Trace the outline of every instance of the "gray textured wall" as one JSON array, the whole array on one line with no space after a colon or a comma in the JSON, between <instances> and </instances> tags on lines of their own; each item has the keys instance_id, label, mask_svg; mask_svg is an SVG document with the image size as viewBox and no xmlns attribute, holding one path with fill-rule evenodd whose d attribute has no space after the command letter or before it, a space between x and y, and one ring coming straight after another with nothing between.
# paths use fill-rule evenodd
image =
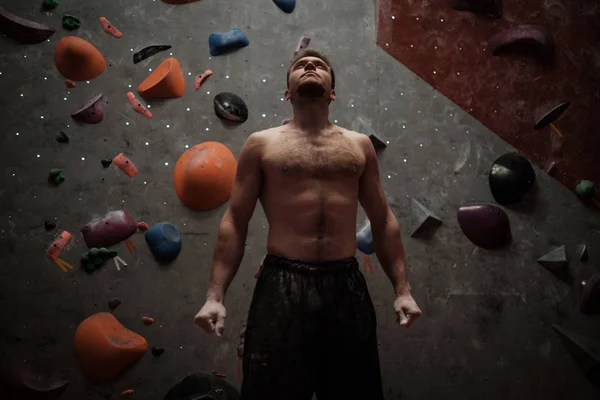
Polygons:
<instances>
[{"instance_id":1,"label":"gray textured wall","mask_svg":"<svg viewBox=\"0 0 600 400\"><path fill-rule=\"evenodd\" d=\"M376 132L390 143L380 155L382 181L393 209L401 224L410 266L409 279L424 316L407 331L396 326L391 287L379 265L367 279L377 310L384 387L389 399L449 398L454 399L597 399L597 392L579 371L552 330L551 323L560 323L589 336L600 334L598 318L582 316L577 310L577 281L588 276L600 254L599 216L583 208L573 194L537 169L536 195L516 209L508 209L515 242L505 251L487 251L475 247L461 234L455 215L458 207L469 202L494 201L487 186L487 174L494 159L512 148L375 46L372 2L300 2L294 14L285 15L269 1L254 2L205 0L184 6L170 6L158 1L111 0L101 3L64 0L50 16L40 13L37 2L1 2L3 6L22 16L58 27L58 32L47 42L26 47L0 36L1 133L0 306L4 318L0 333L2 355L33 354L70 372L71 384L64 399L101 398L101 393L134 388L142 399L160 398L169 386L192 371L223 371L237 387L236 352L238 332L244 322L255 281L253 274L265 252L266 220L259 206L251 223L243 265L228 293L226 334L222 340L211 339L193 325L193 317L203 303L217 226L225 208L197 214L180 205L172 184L173 165L188 145L215 139L227 145L236 156L249 133L279 124L292 110L282 99L286 67L300 35L312 36L312 45L330 54L336 69L338 100L332 105L332 118L340 125L366 133ZM66 274L44 256L45 249L62 229L75 235L63 258L75 265L86 247L78 230L92 218L121 207L150 224L166 220L177 225L184 234L184 248L172 267L158 267L140 234L133 237L139 253L129 256L123 244L115 247L130 266L118 272L111 263L90 276L78 267ZM123 324L167 350L159 360L149 354L109 384L95 385L86 381L77 370L72 354L72 337L79 322L93 313L107 310L107 300L117 295L124 302L114 313ZM75 33L97 45L110 65L100 77L69 90L53 64L53 45L68 32L59 27L62 13L79 15L83 26ZM124 93L135 88L170 52L180 60L188 84L184 98L149 102L155 118L147 119L131 110ZM534 261L557 244L566 244L570 258L578 243L590 245L590 263L571 262L572 284L563 283ZM232 129L224 126L213 113L212 97L223 90L243 96L251 111L247 123ZM410 196L417 199L445 221L429 241L408 238ZM207 35L234 27L242 28L249 35L250 46L234 54L210 58ZM97 126L74 124L69 113L98 91L104 94L105 120ZM141 172L132 180L115 167L103 170L99 160L125 151ZM131 51L153 44L170 44L174 48L134 66ZM66 181L57 188L46 185L48 170L57 167L65 169ZM97 18L103 15L125 34L118 40L103 32ZM215 72L196 93L193 77L208 68ZM62 129L72 138L68 145L58 144L53 137ZM58 228L50 234L43 229L43 220L55 220ZM141 323L141 315L151 315L158 321L148 328Z\"/></svg>"}]
</instances>

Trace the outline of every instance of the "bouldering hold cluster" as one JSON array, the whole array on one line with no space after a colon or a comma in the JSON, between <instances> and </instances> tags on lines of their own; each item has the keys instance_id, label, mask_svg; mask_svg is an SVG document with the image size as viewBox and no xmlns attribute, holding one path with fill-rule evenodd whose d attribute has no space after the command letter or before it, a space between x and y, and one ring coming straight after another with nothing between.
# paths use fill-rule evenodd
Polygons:
<instances>
[{"instance_id":1,"label":"bouldering hold cluster","mask_svg":"<svg viewBox=\"0 0 600 400\"><path fill-rule=\"evenodd\" d=\"M53 168L49 173L48 181L53 184L58 185L64 181L65 179L63 175L63 171L61 169Z\"/></svg>"},{"instance_id":2,"label":"bouldering hold cluster","mask_svg":"<svg viewBox=\"0 0 600 400\"><path fill-rule=\"evenodd\" d=\"M135 177L138 173L138 171L134 164L122 153L120 153L112 160L116 166L120 168L124 172L131 178Z\"/></svg>"},{"instance_id":3,"label":"bouldering hold cluster","mask_svg":"<svg viewBox=\"0 0 600 400\"><path fill-rule=\"evenodd\" d=\"M61 131L58 134L57 132L56 138L57 142L62 143L68 143L69 141L69 139L65 132Z\"/></svg>"},{"instance_id":4,"label":"bouldering hold cluster","mask_svg":"<svg viewBox=\"0 0 600 400\"><path fill-rule=\"evenodd\" d=\"M245 47L249 45L249 40L245 33L241 29L233 28L226 32L219 33L219 32L209 34L209 48L211 56L216 56L228 53L235 50Z\"/></svg>"},{"instance_id":5,"label":"bouldering hold cluster","mask_svg":"<svg viewBox=\"0 0 600 400\"><path fill-rule=\"evenodd\" d=\"M46 11L55 9L57 6L58 8L59 2L56 0L43 0L42 5L42 9Z\"/></svg>"},{"instance_id":6,"label":"bouldering hold cluster","mask_svg":"<svg viewBox=\"0 0 600 400\"><path fill-rule=\"evenodd\" d=\"M162 222L152 226L144 235L147 243L152 253L156 259L162 262L172 262L179 254L182 247L182 239L179 230L172 224L166 222Z\"/></svg>"},{"instance_id":7,"label":"bouldering hold cluster","mask_svg":"<svg viewBox=\"0 0 600 400\"><path fill-rule=\"evenodd\" d=\"M288 13L288 14L293 12L295 8L296 4L296 0L273 0L273 1L283 12Z\"/></svg>"},{"instance_id":8,"label":"bouldering hold cluster","mask_svg":"<svg viewBox=\"0 0 600 400\"><path fill-rule=\"evenodd\" d=\"M56 228L56 224L54 222L48 221L44 221L44 227L47 231L52 230L55 228Z\"/></svg>"},{"instance_id":9,"label":"bouldering hold cluster","mask_svg":"<svg viewBox=\"0 0 600 400\"><path fill-rule=\"evenodd\" d=\"M373 267L369 256L375 252L374 242L373 240L370 221L356 234L357 246L358 250L364 253L363 269L365 273L368 269L371 275L374 273Z\"/></svg>"},{"instance_id":10,"label":"bouldering hold cluster","mask_svg":"<svg viewBox=\"0 0 600 400\"><path fill-rule=\"evenodd\" d=\"M169 389L163 400L177 400L200 399L239 400L239 394L235 388L222 378L210 374L200 373L194 373L184 378Z\"/></svg>"},{"instance_id":11,"label":"bouldering hold cluster","mask_svg":"<svg viewBox=\"0 0 600 400\"><path fill-rule=\"evenodd\" d=\"M217 116L230 121L239 122L245 122L248 117L248 109L244 101L238 96L232 93L224 92L217 94L214 98L214 110Z\"/></svg>"},{"instance_id":12,"label":"bouldering hold cluster","mask_svg":"<svg viewBox=\"0 0 600 400\"><path fill-rule=\"evenodd\" d=\"M102 108L102 92L90 99L79 109L72 114L71 115L72 118L77 121L88 124L97 124L101 122L104 118L104 114Z\"/></svg>"},{"instance_id":13,"label":"bouldering hold cluster","mask_svg":"<svg viewBox=\"0 0 600 400\"><path fill-rule=\"evenodd\" d=\"M59 258L61 252L65 249L69 242L72 236L69 232L63 231L52 243L47 250L46 255L49 259L53 260L59 266L63 272L67 272L73 268L70 264L63 260Z\"/></svg>"},{"instance_id":14,"label":"bouldering hold cluster","mask_svg":"<svg viewBox=\"0 0 600 400\"><path fill-rule=\"evenodd\" d=\"M204 81L204 80L213 74L212 70L208 69L201 74L196 76L195 83L195 89L198 90L200 89L201 85Z\"/></svg>"},{"instance_id":15,"label":"bouldering hold cluster","mask_svg":"<svg viewBox=\"0 0 600 400\"><path fill-rule=\"evenodd\" d=\"M77 17L70 15L64 15L62 21L62 27L70 31L79 28L81 24L79 19Z\"/></svg>"},{"instance_id":16,"label":"bouldering hold cluster","mask_svg":"<svg viewBox=\"0 0 600 400\"><path fill-rule=\"evenodd\" d=\"M109 247L127 239L135 233L137 229L136 223L130 214L126 210L110 211L105 215L95 219L86 224L81 230L86 244L88 248L95 248Z\"/></svg>"},{"instance_id":17,"label":"bouldering hold cluster","mask_svg":"<svg viewBox=\"0 0 600 400\"><path fill-rule=\"evenodd\" d=\"M105 248L91 248L82 255L81 259L81 263L84 268L87 272L92 272L100 268L109 259L118 256L118 252L114 250L110 250Z\"/></svg>"},{"instance_id":18,"label":"bouldering hold cluster","mask_svg":"<svg viewBox=\"0 0 600 400\"><path fill-rule=\"evenodd\" d=\"M90 379L98 382L107 381L115 376L128 366L143 356L148 350L148 344L145 338L123 326L111 313L102 312L93 315L82 321L75 332L74 345L75 357L80 370Z\"/></svg>"},{"instance_id":19,"label":"bouldering hold cluster","mask_svg":"<svg viewBox=\"0 0 600 400\"><path fill-rule=\"evenodd\" d=\"M66 36L59 40L56 45L54 54L55 64L59 72L66 78L76 81L83 81L93 79L102 73L105 68L105 60L101 53L89 42L81 38L74 36Z\"/></svg>"},{"instance_id":20,"label":"bouldering hold cluster","mask_svg":"<svg viewBox=\"0 0 600 400\"><path fill-rule=\"evenodd\" d=\"M138 91L141 96L145 98L174 98L183 96L185 91L185 81L179 61L175 58L171 57L163 61L138 87Z\"/></svg>"},{"instance_id":21,"label":"bouldering hold cluster","mask_svg":"<svg viewBox=\"0 0 600 400\"><path fill-rule=\"evenodd\" d=\"M412 230L410 236L413 237L417 237L422 236L434 228L442 224L442 220L435 215L429 210L416 200L413 198L411 201L411 216Z\"/></svg>"},{"instance_id":22,"label":"bouldering hold cluster","mask_svg":"<svg viewBox=\"0 0 600 400\"><path fill-rule=\"evenodd\" d=\"M502 18L503 6L502 0L450 0L451 7L456 11L460 11L471 12L477 14L481 14L493 18Z\"/></svg>"},{"instance_id":23,"label":"bouldering hold cluster","mask_svg":"<svg viewBox=\"0 0 600 400\"><path fill-rule=\"evenodd\" d=\"M154 45L152 46L148 46L137 52L133 54L133 59L134 65L160 52L167 50L172 47L168 45Z\"/></svg>"},{"instance_id":24,"label":"bouldering hold cluster","mask_svg":"<svg viewBox=\"0 0 600 400\"><path fill-rule=\"evenodd\" d=\"M0 31L10 38L24 44L35 44L40 43L46 40L56 32L55 28L19 17L0 6Z\"/></svg>"},{"instance_id":25,"label":"bouldering hold cluster","mask_svg":"<svg viewBox=\"0 0 600 400\"><path fill-rule=\"evenodd\" d=\"M535 181L535 172L530 162L518 153L507 153L498 158L492 165L489 175L489 184L493 197L499 204L504 205L516 203L531 189Z\"/></svg>"},{"instance_id":26,"label":"bouldering hold cluster","mask_svg":"<svg viewBox=\"0 0 600 400\"><path fill-rule=\"evenodd\" d=\"M129 99L130 104L135 111L147 117L148 118L152 118L152 113L143 105L136 98L133 92L128 92L127 95L128 101Z\"/></svg>"},{"instance_id":27,"label":"bouldering hold cluster","mask_svg":"<svg viewBox=\"0 0 600 400\"><path fill-rule=\"evenodd\" d=\"M232 152L224 144L217 142L204 142L190 148L181 155L174 169L174 186L179 199L184 205L195 211L207 211L218 207L230 198L237 167L237 162Z\"/></svg>"},{"instance_id":28,"label":"bouldering hold cluster","mask_svg":"<svg viewBox=\"0 0 600 400\"><path fill-rule=\"evenodd\" d=\"M115 37L115 38L119 38L122 37L122 32L121 32L116 28L104 17L100 17L100 22L104 31L109 34Z\"/></svg>"},{"instance_id":29,"label":"bouldering hold cluster","mask_svg":"<svg viewBox=\"0 0 600 400\"><path fill-rule=\"evenodd\" d=\"M487 249L496 249L504 246L511 242L512 236L509 219L506 213L498 206L491 204L472 204L459 207L457 214L457 219L462 230L466 237L477 246Z\"/></svg>"}]
</instances>

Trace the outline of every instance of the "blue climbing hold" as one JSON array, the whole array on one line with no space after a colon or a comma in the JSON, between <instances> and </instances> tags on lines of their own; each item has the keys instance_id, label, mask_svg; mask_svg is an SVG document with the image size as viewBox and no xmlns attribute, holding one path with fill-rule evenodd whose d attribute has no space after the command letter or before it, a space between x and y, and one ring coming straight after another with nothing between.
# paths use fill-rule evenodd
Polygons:
<instances>
[{"instance_id":1,"label":"blue climbing hold","mask_svg":"<svg viewBox=\"0 0 600 400\"><path fill-rule=\"evenodd\" d=\"M369 255L374 253L375 251L370 222L362 230L358 232L356 236L357 242L357 246L358 250L359 250L365 254Z\"/></svg>"},{"instance_id":2,"label":"blue climbing hold","mask_svg":"<svg viewBox=\"0 0 600 400\"><path fill-rule=\"evenodd\" d=\"M283 11L288 14L293 12L295 8L296 2L295 0L273 0L274 3Z\"/></svg>"},{"instance_id":3,"label":"blue climbing hold","mask_svg":"<svg viewBox=\"0 0 600 400\"><path fill-rule=\"evenodd\" d=\"M219 33L211 33L209 36L209 42L210 54L213 56L217 56L249 45L249 41L247 36L241 29L233 28L227 32Z\"/></svg>"},{"instance_id":4,"label":"blue climbing hold","mask_svg":"<svg viewBox=\"0 0 600 400\"><path fill-rule=\"evenodd\" d=\"M182 240L179 230L174 225L164 222L153 225L145 234L145 238L154 257L161 262L169 262L175 259L179 255L182 245Z\"/></svg>"}]
</instances>

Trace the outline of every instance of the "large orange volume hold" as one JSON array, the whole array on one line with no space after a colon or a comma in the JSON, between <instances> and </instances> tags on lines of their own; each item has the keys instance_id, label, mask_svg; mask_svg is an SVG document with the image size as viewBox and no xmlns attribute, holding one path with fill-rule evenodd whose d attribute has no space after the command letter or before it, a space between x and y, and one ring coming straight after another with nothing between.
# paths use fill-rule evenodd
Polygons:
<instances>
[{"instance_id":1,"label":"large orange volume hold","mask_svg":"<svg viewBox=\"0 0 600 400\"><path fill-rule=\"evenodd\" d=\"M90 379L99 382L111 379L146 353L148 349L148 344L145 338L121 325L117 319L111 314L106 312L102 312L93 315L83 320L75 332L74 343L75 357L80 370Z\"/></svg>"},{"instance_id":2,"label":"large orange volume hold","mask_svg":"<svg viewBox=\"0 0 600 400\"><path fill-rule=\"evenodd\" d=\"M138 91L143 98L171 98L184 96L185 88L185 81L179 61L175 58L171 57L163 61L138 87Z\"/></svg>"},{"instance_id":3,"label":"large orange volume hold","mask_svg":"<svg viewBox=\"0 0 600 400\"><path fill-rule=\"evenodd\" d=\"M200 211L206 211L216 208L228 200L231 194L237 168L237 162L232 152L224 144L217 142L205 142L194 146L183 153L176 164L174 171L174 184L177 195L183 204L193 210Z\"/></svg>"},{"instance_id":4,"label":"large orange volume hold","mask_svg":"<svg viewBox=\"0 0 600 400\"><path fill-rule=\"evenodd\" d=\"M103 72L105 68L105 60L101 53L89 42L81 38L74 36L66 36L59 40L56 45L54 54L56 67L63 76L74 81L82 81L95 78Z\"/></svg>"}]
</instances>

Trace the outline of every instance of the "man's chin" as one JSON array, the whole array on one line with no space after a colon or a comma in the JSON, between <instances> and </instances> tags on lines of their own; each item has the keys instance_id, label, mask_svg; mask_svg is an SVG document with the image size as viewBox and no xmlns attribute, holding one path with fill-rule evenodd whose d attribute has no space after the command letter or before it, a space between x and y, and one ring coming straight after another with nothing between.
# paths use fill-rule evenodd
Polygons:
<instances>
[{"instance_id":1,"label":"man's chin","mask_svg":"<svg viewBox=\"0 0 600 400\"><path fill-rule=\"evenodd\" d=\"M322 97L325 93L325 89L324 85L319 82L314 81L310 82L305 82L298 86L297 91L298 95L302 97L315 98Z\"/></svg>"}]
</instances>

